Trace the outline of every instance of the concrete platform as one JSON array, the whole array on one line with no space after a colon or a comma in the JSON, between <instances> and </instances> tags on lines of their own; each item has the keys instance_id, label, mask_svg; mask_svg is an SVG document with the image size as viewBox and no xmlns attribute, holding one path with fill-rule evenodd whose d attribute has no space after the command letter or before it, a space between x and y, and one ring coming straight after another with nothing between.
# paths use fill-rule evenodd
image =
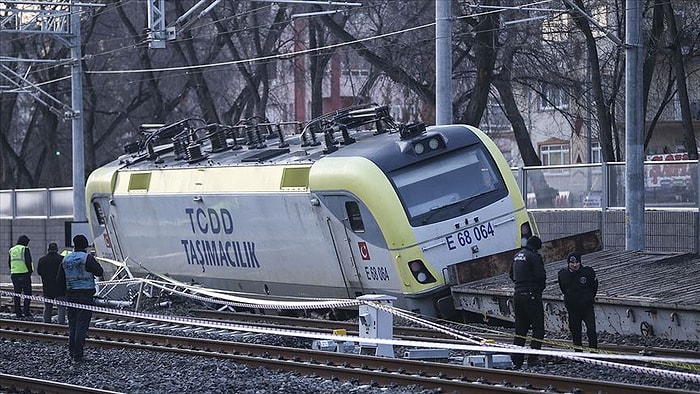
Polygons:
<instances>
[{"instance_id":1,"label":"concrete platform","mask_svg":"<svg viewBox=\"0 0 700 394\"><path fill-rule=\"evenodd\" d=\"M603 332L657 336L670 339L700 341L700 256L693 254L603 250L583 255L583 264L595 268L599 282L599 289L595 306L597 330ZM513 284L506 273L492 277L453 286L452 290L456 309L481 314L488 318L514 322L512 299ZM547 331L568 332L567 314L563 304L563 298L557 282L557 272L567 266L564 260L545 262L547 274L547 286L543 294L543 301L545 305L545 323Z\"/></svg>"}]
</instances>

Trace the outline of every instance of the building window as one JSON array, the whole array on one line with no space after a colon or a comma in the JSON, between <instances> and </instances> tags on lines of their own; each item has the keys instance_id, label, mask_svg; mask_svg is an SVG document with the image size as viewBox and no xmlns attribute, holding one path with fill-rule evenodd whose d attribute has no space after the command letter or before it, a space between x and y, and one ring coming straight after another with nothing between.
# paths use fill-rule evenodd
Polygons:
<instances>
[{"instance_id":1,"label":"building window","mask_svg":"<svg viewBox=\"0 0 700 394\"><path fill-rule=\"evenodd\" d=\"M571 22L570 16L566 13L555 15L542 21L542 37L544 41L564 42L568 40Z\"/></svg>"},{"instance_id":2,"label":"building window","mask_svg":"<svg viewBox=\"0 0 700 394\"><path fill-rule=\"evenodd\" d=\"M557 108L567 108L568 106L567 96L566 93L562 87L546 83L542 85L541 96L540 94L541 101L540 106L542 110L549 110Z\"/></svg>"},{"instance_id":3,"label":"building window","mask_svg":"<svg viewBox=\"0 0 700 394\"><path fill-rule=\"evenodd\" d=\"M499 103L492 100L489 100L480 124L479 127L482 131L489 133L493 133L507 131L511 130L511 126L509 121Z\"/></svg>"},{"instance_id":4,"label":"building window","mask_svg":"<svg viewBox=\"0 0 700 394\"><path fill-rule=\"evenodd\" d=\"M591 142L591 155L590 162L593 163L601 163L602 161L602 154L601 147L599 142Z\"/></svg>"},{"instance_id":5,"label":"building window","mask_svg":"<svg viewBox=\"0 0 700 394\"><path fill-rule=\"evenodd\" d=\"M566 165L570 164L570 150L568 145L562 144L554 144L552 145L544 145L540 146L540 155L543 166L547 166Z\"/></svg>"},{"instance_id":6,"label":"building window","mask_svg":"<svg viewBox=\"0 0 700 394\"><path fill-rule=\"evenodd\" d=\"M695 120L700 120L700 101L690 101L691 115L692 119Z\"/></svg>"},{"instance_id":7,"label":"building window","mask_svg":"<svg viewBox=\"0 0 700 394\"><path fill-rule=\"evenodd\" d=\"M344 69L341 71L341 75L347 77L368 77L369 75L369 70L365 69Z\"/></svg>"}]
</instances>

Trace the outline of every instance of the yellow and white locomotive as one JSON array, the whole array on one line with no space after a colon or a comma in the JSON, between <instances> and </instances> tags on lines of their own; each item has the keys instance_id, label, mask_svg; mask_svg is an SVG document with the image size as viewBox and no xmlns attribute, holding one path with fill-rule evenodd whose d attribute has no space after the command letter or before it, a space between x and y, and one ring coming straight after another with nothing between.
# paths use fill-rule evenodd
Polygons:
<instances>
[{"instance_id":1,"label":"yellow and white locomotive","mask_svg":"<svg viewBox=\"0 0 700 394\"><path fill-rule=\"evenodd\" d=\"M533 234L520 192L508 164L493 142L477 128L464 125L431 126L394 124L385 106L365 105L330 113L308 123L299 134L287 138L282 132L272 133L272 125L256 118L237 126L226 126L189 119L170 125L152 125L140 143L128 146L126 155L90 174L86 188L90 226L101 256L135 262L131 269L142 268L185 282L194 281L208 287L272 296L351 298L366 294L385 294L398 297L394 305L432 316L441 316L440 303L450 299L448 266L518 248L522 238Z\"/></svg>"}]
</instances>

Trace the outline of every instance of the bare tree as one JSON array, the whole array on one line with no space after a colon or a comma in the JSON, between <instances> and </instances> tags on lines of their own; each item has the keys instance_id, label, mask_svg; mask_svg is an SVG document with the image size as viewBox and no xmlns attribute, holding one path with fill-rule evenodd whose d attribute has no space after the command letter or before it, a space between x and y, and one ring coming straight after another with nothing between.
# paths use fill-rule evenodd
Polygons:
<instances>
[{"instance_id":1,"label":"bare tree","mask_svg":"<svg viewBox=\"0 0 700 394\"><path fill-rule=\"evenodd\" d=\"M237 123L243 117L262 116L289 105L287 96L274 92L290 61L286 56L294 39L302 39L317 48L309 72L314 116L321 112L324 72L332 55L358 62L368 71L353 92L356 100L417 101L415 112L428 124L434 117L435 87L434 0L405 1L369 0L362 7L331 16L314 17L311 32L298 37L291 27L290 15L296 6L252 1L224 0L161 49L150 48L146 32L146 5L142 2L107 0L106 5L82 16L85 156L87 173L122 153L124 145L139 136L140 123L165 123L188 117L202 117L208 121ZM453 110L455 121L479 125L491 103L499 104L510 124L525 165L541 164L531 136L543 130L529 130L530 97L548 101L545 86L554 86L566 93L570 107L547 102L565 122L557 131L563 134L580 127L581 119L590 116L605 162L622 159L620 140L624 54L597 32L586 15L603 8L617 37L624 37L624 0L573 0L564 2L574 25L561 24L563 40L548 40L543 34L543 22L503 25L505 21L531 18L533 11L513 9L513 5L527 4L526 0L467 0L453 2ZM20 91L4 91L0 98L0 188L62 186L71 182L70 122L64 121L62 103L70 103L69 67L61 63L30 64L16 59L67 60L68 49L39 35L13 35L3 32L0 42L3 64L60 101L47 107ZM680 107L686 147L691 158L697 155L692 120L693 81L697 79L697 50L700 39L695 28L700 18L700 5L692 0L645 0L646 55L644 71L645 113L649 113L647 144L657 124L677 102ZM174 21L198 1L184 0L168 4L166 19ZM584 99L590 94L594 104L590 109Z\"/></svg>"},{"instance_id":2,"label":"bare tree","mask_svg":"<svg viewBox=\"0 0 700 394\"><path fill-rule=\"evenodd\" d=\"M598 123L599 132L602 157L604 161L620 161L620 152L614 149L613 140L613 132L611 107L610 102L606 99L603 88L603 79L601 66L599 56L599 47L596 39L593 34L590 21L587 16L574 9L567 3L564 4L570 9L575 24L581 31L584 36L586 50L590 64L591 80L591 85ZM575 4L584 12L587 12L582 0L574 0ZM617 89L615 89L613 94L617 94Z\"/></svg>"},{"instance_id":3,"label":"bare tree","mask_svg":"<svg viewBox=\"0 0 700 394\"><path fill-rule=\"evenodd\" d=\"M662 3L665 17L668 25L669 43L669 49L673 68L675 72L676 83L681 110L683 131L685 136L685 145L690 159L698 159L698 152L695 137L693 130L692 117L688 97L688 91L686 83L686 75L683 57L681 51L680 33L676 24L676 16L674 12L670 0Z\"/></svg>"}]
</instances>

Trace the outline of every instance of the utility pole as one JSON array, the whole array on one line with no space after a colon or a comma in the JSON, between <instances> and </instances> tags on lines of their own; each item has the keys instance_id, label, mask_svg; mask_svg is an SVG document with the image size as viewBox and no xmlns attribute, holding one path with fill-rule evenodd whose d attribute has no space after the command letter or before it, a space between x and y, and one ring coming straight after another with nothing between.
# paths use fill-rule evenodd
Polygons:
<instances>
[{"instance_id":1,"label":"utility pole","mask_svg":"<svg viewBox=\"0 0 700 394\"><path fill-rule=\"evenodd\" d=\"M626 208L625 217L626 250L643 250L645 246L644 237L645 231L644 208L645 204L644 177L643 167L644 161L643 139L644 135L644 124L642 98L642 64L641 19L643 2L636 0L626 0L626 43L625 47L626 57L626 70L625 80L626 92L625 127L626 145L625 156L626 160L625 173L626 185L625 204Z\"/></svg>"},{"instance_id":2,"label":"utility pole","mask_svg":"<svg viewBox=\"0 0 700 394\"><path fill-rule=\"evenodd\" d=\"M72 64L71 69L72 111L72 150L73 160L72 169L73 191L73 218L74 222L86 222L85 179L84 150L84 141L82 93L82 60L81 41L80 8L71 1L70 12L71 33L68 38L70 43Z\"/></svg>"},{"instance_id":3,"label":"utility pole","mask_svg":"<svg viewBox=\"0 0 700 394\"><path fill-rule=\"evenodd\" d=\"M451 0L436 0L436 59L435 63L436 67L436 98L435 102L436 120L436 125L442 125L453 123L452 101L452 66L451 29L452 25L451 8Z\"/></svg>"}]
</instances>

